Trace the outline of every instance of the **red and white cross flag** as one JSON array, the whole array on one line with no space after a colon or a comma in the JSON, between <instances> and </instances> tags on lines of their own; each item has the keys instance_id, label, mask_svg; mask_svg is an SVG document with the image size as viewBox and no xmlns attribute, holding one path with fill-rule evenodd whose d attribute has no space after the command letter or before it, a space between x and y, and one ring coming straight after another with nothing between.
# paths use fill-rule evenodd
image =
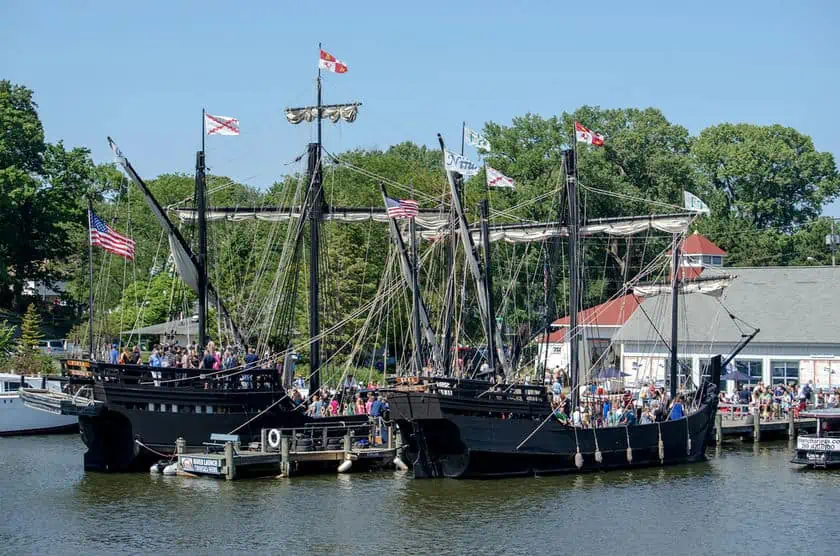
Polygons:
<instances>
[{"instance_id":1,"label":"red and white cross flag","mask_svg":"<svg viewBox=\"0 0 840 556\"><path fill-rule=\"evenodd\" d=\"M576 139L578 142L582 142L590 144L594 146L604 146L604 138L600 133L594 132L580 124L577 120L575 123L575 129Z\"/></svg>"},{"instance_id":2,"label":"red and white cross flag","mask_svg":"<svg viewBox=\"0 0 840 556\"><path fill-rule=\"evenodd\" d=\"M322 49L320 51L319 68L328 70L339 74L347 72L348 66L344 63Z\"/></svg>"},{"instance_id":3,"label":"red and white cross flag","mask_svg":"<svg viewBox=\"0 0 840 556\"><path fill-rule=\"evenodd\" d=\"M238 119L229 117L212 115L208 113L204 113L205 123L206 135L240 135L240 124Z\"/></svg>"},{"instance_id":4,"label":"red and white cross flag","mask_svg":"<svg viewBox=\"0 0 840 556\"><path fill-rule=\"evenodd\" d=\"M515 188L514 180L506 176L500 172L486 165L486 173L487 187L506 188Z\"/></svg>"}]
</instances>

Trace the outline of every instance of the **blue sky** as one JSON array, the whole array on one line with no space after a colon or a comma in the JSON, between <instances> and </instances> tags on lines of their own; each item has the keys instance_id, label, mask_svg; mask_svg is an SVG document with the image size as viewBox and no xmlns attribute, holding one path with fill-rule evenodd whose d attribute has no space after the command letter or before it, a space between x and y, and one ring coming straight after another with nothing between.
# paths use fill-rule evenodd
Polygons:
<instances>
[{"instance_id":1,"label":"blue sky","mask_svg":"<svg viewBox=\"0 0 840 556\"><path fill-rule=\"evenodd\" d=\"M309 125L291 126L283 118L283 108L313 102L318 42L350 67L348 74L325 76L324 102L363 101L356 123L325 126L324 144L329 151L388 146L406 139L433 146L437 131L456 144L462 119L477 128L489 120L505 123L527 111L548 116L586 104L608 107L656 107L694 133L719 122L781 123L812 136L818 150L831 151L840 160L840 120L837 101L840 90L840 2L810 1L598 2L270 2L162 1L128 2L34 0L0 3L0 76L34 89L49 140L90 147L96 162L111 160L105 137L111 134L143 175L192 170L200 138L200 109L241 119L242 136L208 138L208 162L213 171L264 188L290 168L283 165L302 153L313 132ZM840 203L836 202L825 213L840 216Z\"/></svg>"}]
</instances>

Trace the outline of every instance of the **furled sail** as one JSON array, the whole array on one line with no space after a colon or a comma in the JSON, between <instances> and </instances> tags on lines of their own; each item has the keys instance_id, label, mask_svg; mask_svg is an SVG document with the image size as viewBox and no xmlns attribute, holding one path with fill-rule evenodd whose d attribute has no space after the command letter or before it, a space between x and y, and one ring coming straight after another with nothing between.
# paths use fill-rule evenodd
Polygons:
<instances>
[{"instance_id":1,"label":"furled sail","mask_svg":"<svg viewBox=\"0 0 840 556\"><path fill-rule=\"evenodd\" d=\"M321 119L328 119L336 124L340 119L352 123L356 119L360 103L352 103L341 105L325 105L320 107L321 115ZM310 122L318 120L318 107L310 106L311 107L289 108L286 109L286 116L288 121L293 124L298 124L302 122Z\"/></svg>"},{"instance_id":2,"label":"furled sail","mask_svg":"<svg viewBox=\"0 0 840 556\"><path fill-rule=\"evenodd\" d=\"M716 277L699 278L680 282L679 288L682 293L698 293L715 296L720 296L725 288L729 286L735 277L734 275L714 276ZM670 295L672 290L672 285L669 283L654 283L650 284L643 284L637 285L632 288L635 294L642 297L651 297L659 295Z\"/></svg>"},{"instance_id":3,"label":"furled sail","mask_svg":"<svg viewBox=\"0 0 840 556\"><path fill-rule=\"evenodd\" d=\"M179 231L171 222L145 183L139 176L113 140L109 136L108 141L118 163L143 194L148 205L161 226L167 233L170 247L178 274L187 286L197 293L199 277L198 262L196 257ZM241 338L238 328L228 312L223 302L218 297L212 284L207 283L208 302L219 307L225 320L229 324L237 343L241 343Z\"/></svg>"},{"instance_id":4,"label":"furled sail","mask_svg":"<svg viewBox=\"0 0 840 556\"><path fill-rule=\"evenodd\" d=\"M696 214L679 213L674 214L639 216L593 220L580 227L578 236L589 236L600 234L619 236L627 236L653 229L669 233L685 233ZM490 225L489 236L490 242L501 241L512 243L522 243L537 242L557 237L568 237L568 228L555 222L500 225ZM431 241L442 240L450 231L442 227L438 229L427 229L418 233L422 238ZM480 233L479 229L471 229L470 233L474 242L479 241Z\"/></svg>"},{"instance_id":5,"label":"furled sail","mask_svg":"<svg viewBox=\"0 0 840 556\"><path fill-rule=\"evenodd\" d=\"M207 221L220 221L239 222L249 220L255 220L271 222L281 222L301 218L305 212L299 207L286 208L282 207L255 207L247 208L219 207L208 209L205 213ZM385 223L389 220L383 208L343 208L329 207L322 212L322 221L328 221L352 223L370 221ZM420 213L416 218L417 226L425 229L438 230L444 227L448 222L448 214L436 209L419 209ZM197 213L195 209L187 208L181 208L173 210L182 223L193 223L197 221Z\"/></svg>"}]
</instances>

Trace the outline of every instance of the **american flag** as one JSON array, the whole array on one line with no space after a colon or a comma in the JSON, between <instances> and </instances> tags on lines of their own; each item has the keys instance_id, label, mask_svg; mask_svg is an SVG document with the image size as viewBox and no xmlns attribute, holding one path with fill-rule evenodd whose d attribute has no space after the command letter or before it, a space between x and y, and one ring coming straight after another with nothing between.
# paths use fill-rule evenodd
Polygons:
<instances>
[{"instance_id":1,"label":"american flag","mask_svg":"<svg viewBox=\"0 0 840 556\"><path fill-rule=\"evenodd\" d=\"M111 253L133 260L135 252L135 243L132 239L122 236L111 228L91 211L89 212L90 218L90 242L92 246L98 246Z\"/></svg>"},{"instance_id":2,"label":"american flag","mask_svg":"<svg viewBox=\"0 0 840 556\"><path fill-rule=\"evenodd\" d=\"M391 218L413 218L417 216L419 212L419 206L417 201L411 200L393 199L385 196L386 209L387 215Z\"/></svg>"}]
</instances>

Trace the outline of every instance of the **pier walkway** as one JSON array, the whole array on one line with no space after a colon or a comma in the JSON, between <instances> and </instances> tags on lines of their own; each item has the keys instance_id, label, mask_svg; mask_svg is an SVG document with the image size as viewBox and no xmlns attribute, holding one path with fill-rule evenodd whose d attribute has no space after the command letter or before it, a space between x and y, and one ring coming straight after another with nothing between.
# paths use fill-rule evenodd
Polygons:
<instances>
[{"instance_id":1,"label":"pier walkway","mask_svg":"<svg viewBox=\"0 0 840 556\"><path fill-rule=\"evenodd\" d=\"M755 442L759 442L763 438L778 438L783 435L789 438L795 438L800 431L811 432L816 431L816 419L799 417L795 411L789 411L786 415L775 418L761 418L761 416L750 413L750 406L746 404L720 404L716 417L714 430L715 440L719 443L730 438L751 439Z\"/></svg>"}]
</instances>

